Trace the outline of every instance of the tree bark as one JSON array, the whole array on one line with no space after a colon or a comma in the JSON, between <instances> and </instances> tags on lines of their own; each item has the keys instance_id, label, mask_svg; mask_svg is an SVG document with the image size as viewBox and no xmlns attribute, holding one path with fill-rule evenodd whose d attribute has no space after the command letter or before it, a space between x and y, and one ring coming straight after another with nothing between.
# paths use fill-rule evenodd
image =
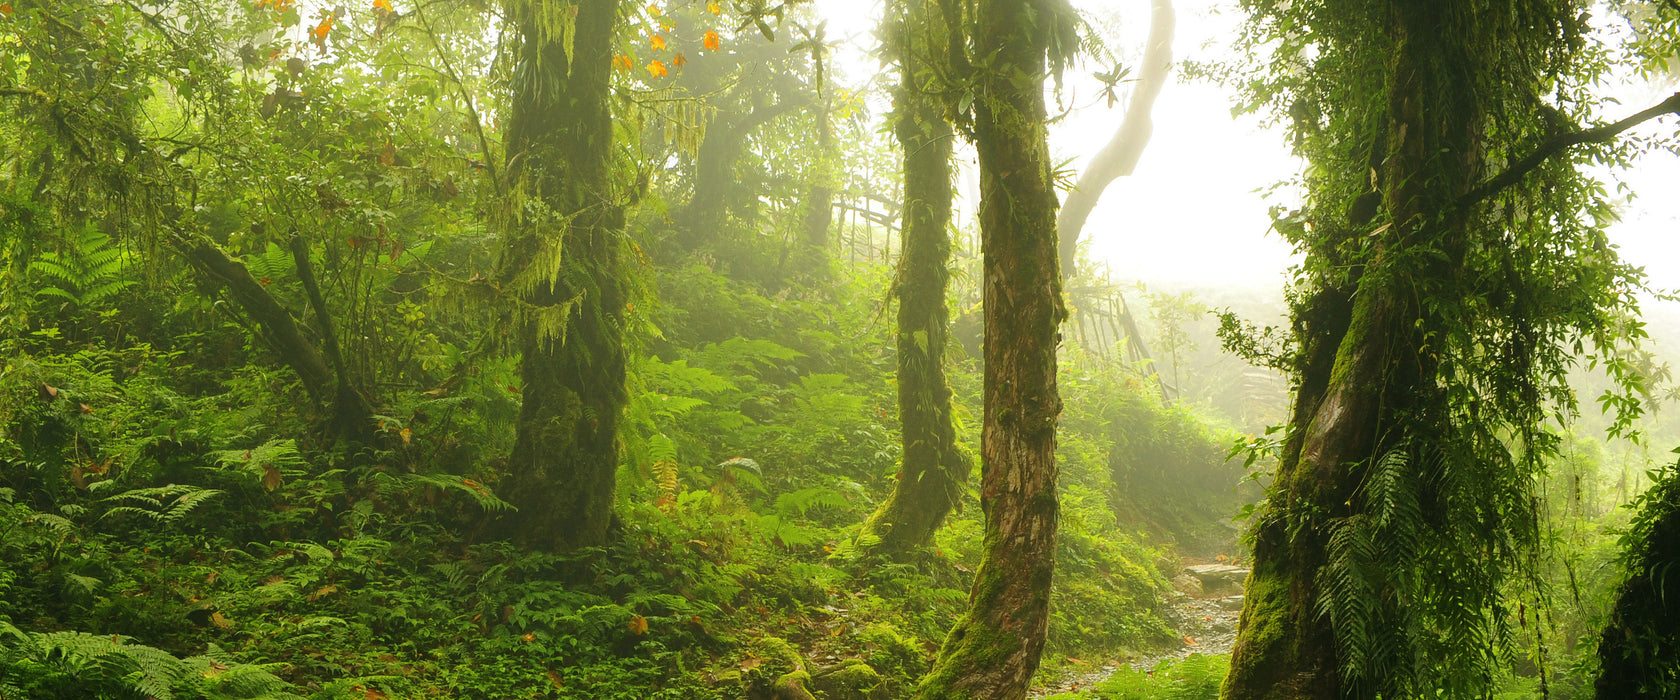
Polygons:
<instances>
[{"instance_id":1,"label":"tree bark","mask_svg":"<svg viewBox=\"0 0 1680 700\"><path fill-rule=\"evenodd\" d=\"M509 470L497 491L519 510L508 521L513 538L535 548L566 551L607 542L618 462L617 433L627 391L623 323L626 304L622 208L612 192L611 155L610 67L620 18L617 0L510 0L506 11L519 41L507 136L510 182L514 187L512 225L503 274L524 312L516 334L522 354L523 398ZM570 52L553 21L576 9Z\"/></svg>"},{"instance_id":2,"label":"tree bark","mask_svg":"<svg viewBox=\"0 0 1680 700\"><path fill-rule=\"evenodd\" d=\"M1076 275L1078 241L1088 219L1108 185L1120 177L1132 174L1152 135L1153 127L1151 116L1153 106L1170 73L1176 16L1170 0L1152 0L1150 32L1146 41L1144 57L1121 125L1109 143L1095 155L1073 190L1068 193L1057 220L1061 271L1066 279Z\"/></svg>"},{"instance_id":3,"label":"tree bark","mask_svg":"<svg viewBox=\"0 0 1680 700\"><path fill-rule=\"evenodd\" d=\"M894 38L901 75L897 94L895 134L903 152L904 198L901 265L894 289L899 301L897 318L898 400L902 431L902 463L893 492L865 524L861 540L865 552L896 558L928 542L960 498L970 470L969 461L957 447L951 412L951 391L945 378L944 363L949 324L946 295L949 277L954 132L939 101L918 84L917 74L926 75L929 61L942 59L944 33L938 8L929 0L900 0L891 11L898 19Z\"/></svg>"},{"instance_id":4,"label":"tree bark","mask_svg":"<svg viewBox=\"0 0 1680 700\"><path fill-rule=\"evenodd\" d=\"M983 557L971 594L970 608L949 633L934 667L917 690L923 700L966 698L1023 699L1039 664L1046 636L1058 521L1056 427L1061 407L1056 381L1058 326L1065 316L1056 248L1056 200L1046 140L1044 88L1047 50L1060 8L1044 0L980 0L976 14L974 50L990 60L979 77L974 124L981 175L982 280L985 323L981 502L985 517Z\"/></svg>"}]
</instances>

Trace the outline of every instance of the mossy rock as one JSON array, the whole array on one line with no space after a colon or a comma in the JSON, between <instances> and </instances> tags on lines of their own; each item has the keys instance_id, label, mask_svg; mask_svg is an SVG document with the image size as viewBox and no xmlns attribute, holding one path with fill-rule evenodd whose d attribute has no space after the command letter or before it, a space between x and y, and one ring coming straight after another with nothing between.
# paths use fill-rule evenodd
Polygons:
<instances>
[{"instance_id":1,"label":"mossy rock","mask_svg":"<svg viewBox=\"0 0 1680 700\"><path fill-rule=\"evenodd\" d=\"M738 652L737 665L741 670L734 680L738 682L743 697L749 700L779 700L783 695L780 686L788 685L793 674L801 673L805 670L802 656L793 644L779 637L765 636L750 641Z\"/></svg>"},{"instance_id":2,"label":"mossy rock","mask_svg":"<svg viewBox=\"0 0 1680 700\"><path fill-rule=\"evenodd\" d=\"M822 700L882 700L887 697L885 693L886 679L868 664L861 661L854 661L840 669L819 675L814 678L812 684L818 698Z\"/></svg>"}]
</instances>

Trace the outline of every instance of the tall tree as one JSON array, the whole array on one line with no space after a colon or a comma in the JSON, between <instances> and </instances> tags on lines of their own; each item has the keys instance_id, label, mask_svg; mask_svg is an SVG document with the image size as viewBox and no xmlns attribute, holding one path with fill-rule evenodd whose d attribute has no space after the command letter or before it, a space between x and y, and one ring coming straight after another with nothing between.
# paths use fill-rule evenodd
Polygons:
<instances>
[{"instance_id":1,"label":"tall tree","mask_svg":"<svg viewBox=\"0 0 1680 700\"><path fill-rule=\"evenodd\" d=\"M511 520L512 536L533 546L565 550L605 543L611 518L618 458L618 425L626 398L624 210L613 190L610 69L621 15L618 0L508 0L506 7L515 64L506 141L509 180L514 190L507 214L510 228L503 275L523 314L516 334L522 357L523 398L508 473L498 491L520 510Z\"/></svg>"},{"instance_id":2,"label":"tall tree","mask_svg":"<svg viewBox=\"0 0 1680 700\"><path fill-rule=\"evenodd\" d=\"M951 251L952 157L955 133L935 83L937 76L948 73L950 33L935 0L900 0L891 6L890 42L901 73L895 97L894 132L903 153L904 198L902 258L894 289L899 301L897 320L898 397L902 436L902 461L894 491L867 522L860 541L867 550L894 557L928 541L960 498L970 470L969 460L957 447L951 412L951 391L945 379L944 361L949 322L946 298Z\"/></svg>"},{"instance_id":3,"label":"tall tree","mask_svg":"<svg viewBox=\"0 0 1680 700\"><path fill-rule=\"evenodd\" d=\"M1085 225L1107 187L1120 176L1131 176L1153 133L1152 108L1170 74L1176 17L1171 0L1152 0L1150 28L1137 78L1120 125L1113 137L1092 159L1073 190L1067 194L1058 217L1060 264L1065 279L1076 275L1078 242ZM1121 77L1117 69L1110 79L1117 83Z\"/></svg>"},{"instance_id":4,"label":"tall tree","mask_svg":"<svg viewBox=\"0 0 1680 700\"><path fill-rule=\"evenodd\" d=\"M1058 327L1065 316L1056 248L1054 179L1046 141L1044 82L1050 62L1060 65L1073 47L1071 10L1063 3L1046 0L980 0L975 9L972 48L975 92L973 121L981 175L982 290L984 307L982 477L981 501L985 520L983 558L971 591L970 608L949 633L933 668L917 690L923 700L964 698L1023 699L1038 666L1047 631L1058 519L1056 428L1062 406L1056 383Z\"/></svg>"},{"instance_id":5,"label":"tall tree","mask_svg":"<svg viewBox=\"0 0 1680 700\"><path fill-rule=\"evenodd\" d=\"M1564 0L1442 5L1420 0L1335 0L1264 8L1258 36L1282 39L1283 58L1260 96L1294 119L1298 145L1313 164L1304 210L1277 223L1307 254L1294 306L1296 402L1267 505L1254 527L1254 561L1224 697L1241 699L1433 696L1476 697L1487 693L1514 638L1508 613L1539 595L1516 584L1538 541L1532 483L1557 440L1543 428L1552 415L1574 407L1566 376L1577 346L1615 353L1617 319L1633 310L1640 276L1615 258L1597 221L1580 213L1599 205L1594 184L1557 155L1573 87L1589 83L1596 67L1585 59L1581 6ZM1637 408L1638 377L1621 373L1622 400Z\"/></svg>"}]
</instances>

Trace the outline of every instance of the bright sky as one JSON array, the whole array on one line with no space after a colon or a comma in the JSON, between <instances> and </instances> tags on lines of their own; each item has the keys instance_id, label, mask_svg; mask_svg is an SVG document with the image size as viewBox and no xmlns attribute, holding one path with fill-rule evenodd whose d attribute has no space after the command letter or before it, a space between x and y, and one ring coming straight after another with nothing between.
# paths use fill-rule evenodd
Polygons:
<instances>
[{"instance_id":1,"label":"bright sky","mask_svg":"<svg viewBox=\"0 0 1680 700\"><path fill-rule=\"evenodd\" d=\"M1118 281L1134 279L1167 286L1236 287L1275 297L1293 260L1289 246L1269 230L1268 208L1271 204L1260 191L1299 172L1282 132L1263 129L1256 117L1231 118L1231 95L1222 87L1205 82L1187 83L1175 79L1166 86L1154 108L1155 132L1133 176L1115 181L1106 192L1085 230L1093 259L1108 262ZM1656 286L1680 290L1680 156L1657 152L1621 176L1641 196L1624 208L1623 219L1610 233L1628 261L1646 268ZM1177 0L1176 61L1225 59L1242 16L1233 0ZM1071 158L1078 169L1111 137L1121 120L1123 105L1109 110L1088 87L1070 82L1075 112L1051 128L1052 151L1058 161ZM829 22L829 36L852 38L845 63L850 79L861 81L879 69L862 51L875 43L873 32L881 10L879 0L816 0L817 9ZM1135 62L1147 33L1149 0L1074 0L1075 6L1099 18L1114 18L1121 34L1110 45L1130 63ZM1672 90L1636 85L1610 85L1603 94L1619 98L1623 105L1607 107L1606 114L1618 117L1655 103ZM1644 125L1643 134L1676 126L1669 117L1660 126ZM973 198L972 174L959 190Z\"/></svg>"}]
</instances>

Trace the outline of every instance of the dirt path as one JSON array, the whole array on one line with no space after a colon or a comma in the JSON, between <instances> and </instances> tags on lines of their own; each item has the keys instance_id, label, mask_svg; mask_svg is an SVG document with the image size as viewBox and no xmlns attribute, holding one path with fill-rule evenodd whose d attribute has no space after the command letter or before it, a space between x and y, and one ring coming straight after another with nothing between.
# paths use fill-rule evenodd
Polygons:
<instances>
[{"instance_id":1,"label":"dirt path","mask_svg":"<svg viewBox=\"0 0 1680 700\"><path fill-rule=\"evenodd\" d=\"M1240 581L1247 571L1241 568L1223 565L1200 565L1191 567L1175 582L1181 593L1173 600L1173 608L1167 617L1187 636L1178 647L1144 655L1122 663L1136 670L1152 670L1159 662L1186 658L1193 654L1228 654L1233 646L1242 604ZM1088 689L1112 675L1120 667L1116 662L1068 677L1053 685L1037 689L1029 694L1029 698L1043 698L1054 694ZM1191 570L1203 568L1207 574L1200 576Z\"/></svg>"}]
</instances>

